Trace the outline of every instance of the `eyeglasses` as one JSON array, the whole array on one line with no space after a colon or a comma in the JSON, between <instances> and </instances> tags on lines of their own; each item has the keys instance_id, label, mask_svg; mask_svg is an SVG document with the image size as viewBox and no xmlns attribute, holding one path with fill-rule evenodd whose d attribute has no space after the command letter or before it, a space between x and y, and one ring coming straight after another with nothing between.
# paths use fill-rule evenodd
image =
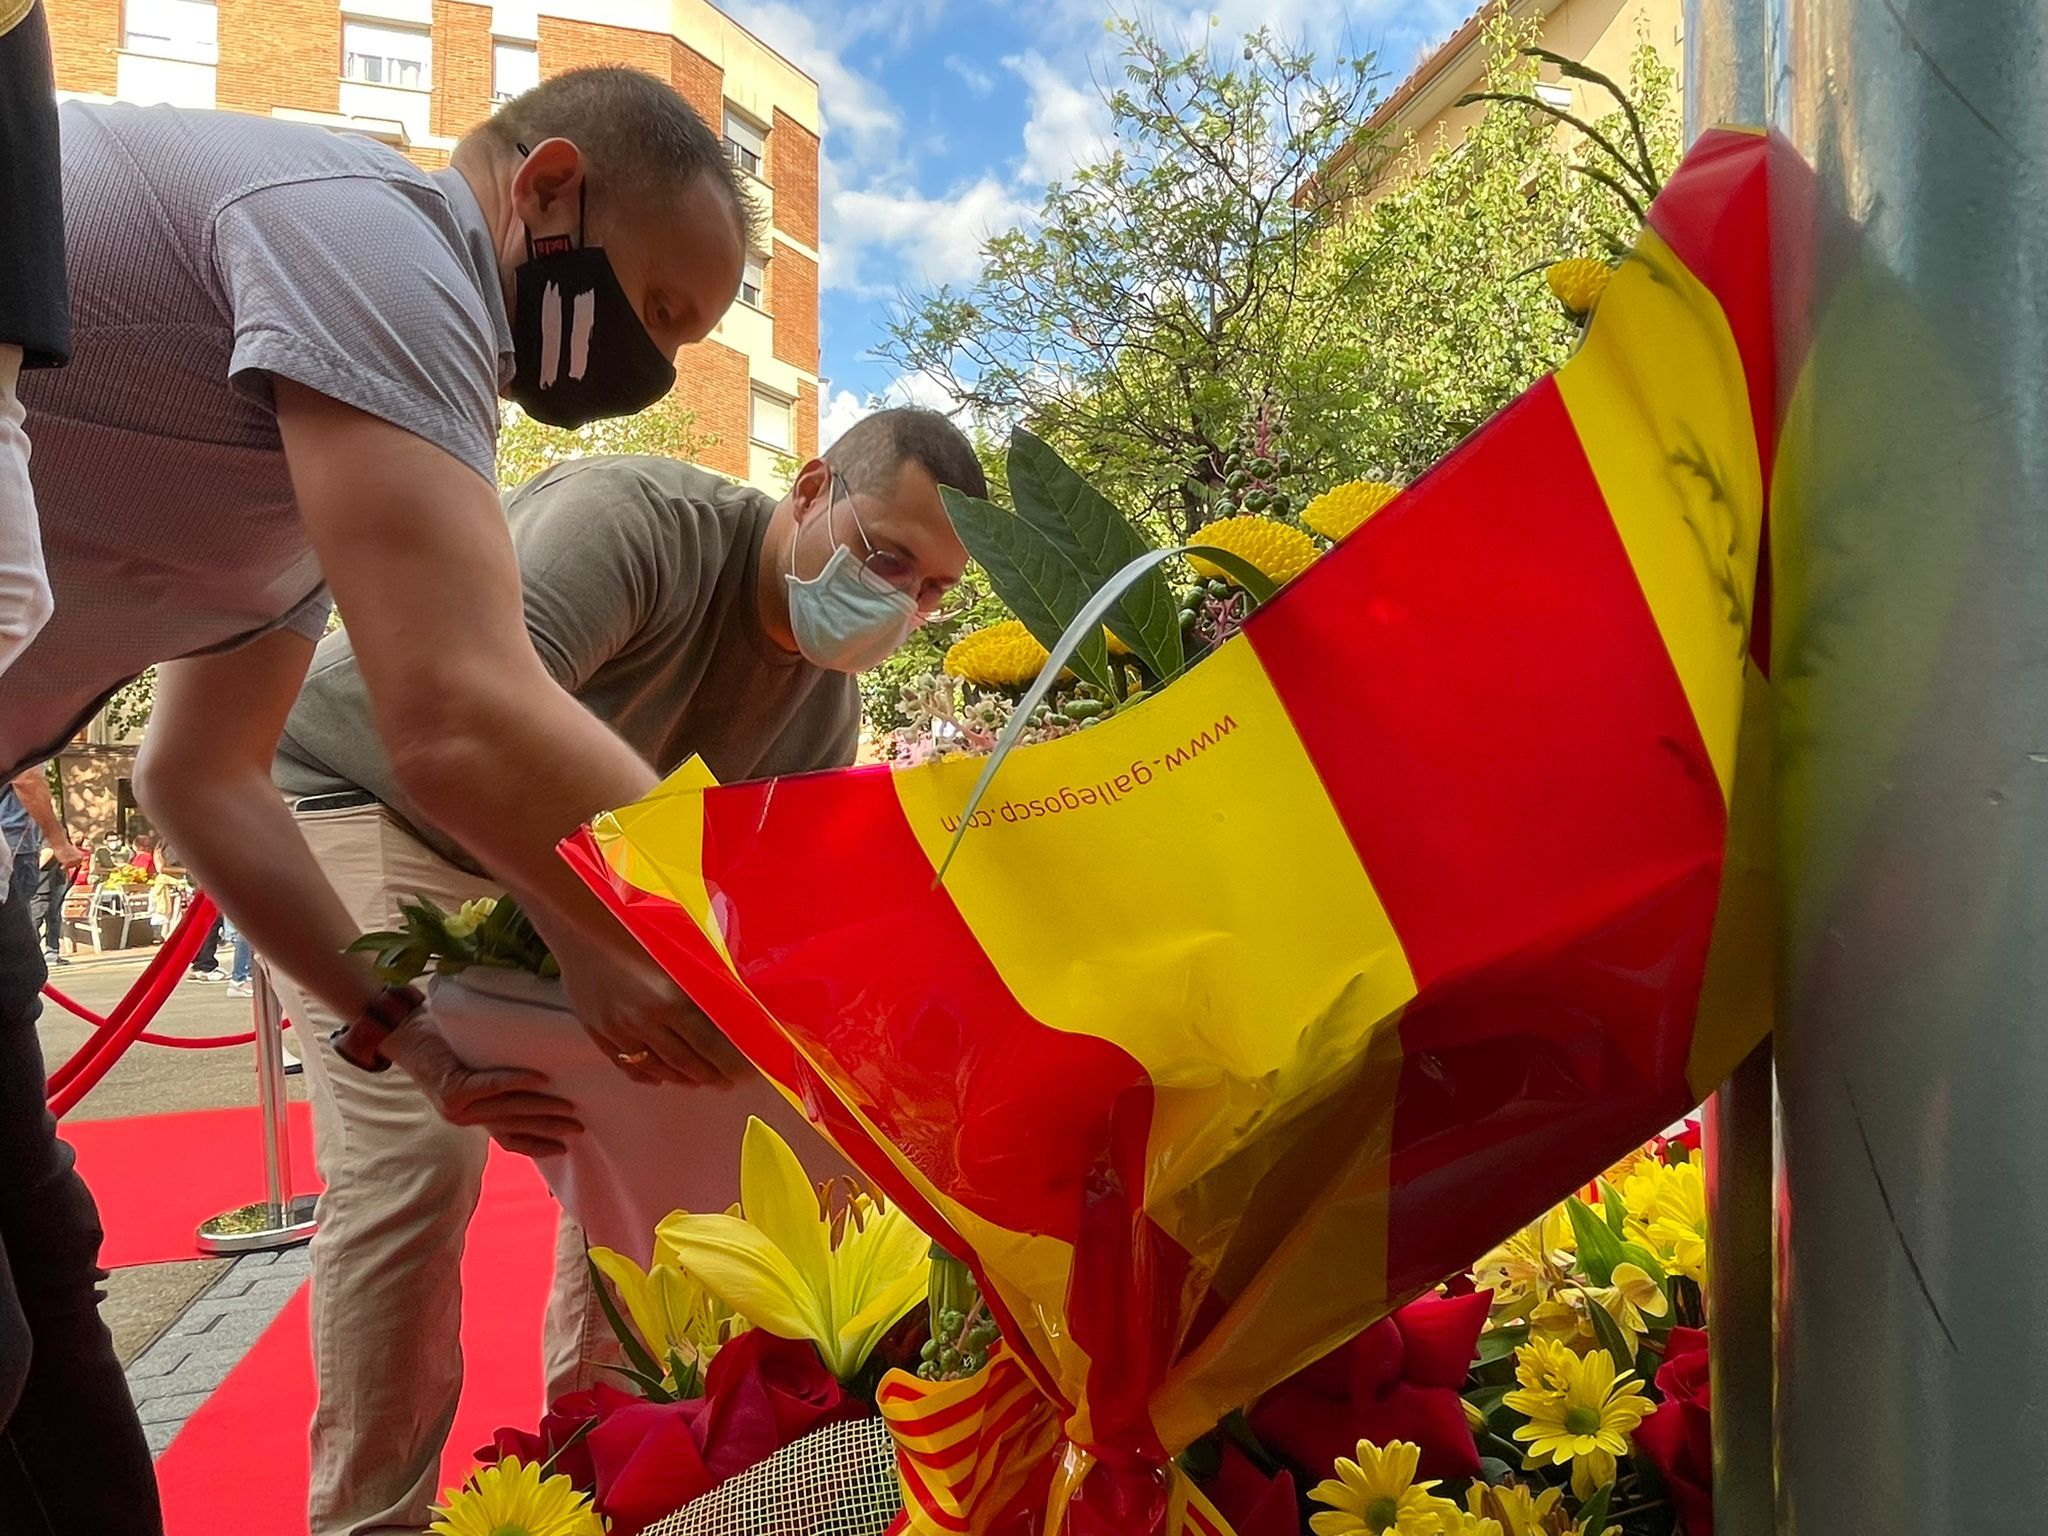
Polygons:
<instances>
[{"instance_id":1,"label":"eyeglasses","mask_svg":"<svg viewBox=\"0 0 2048 1536\"><path fill-rule=\"evenodd\" d=\"M868 552L862 563L863 571L881 584L909 598L924 608L928 595L934 607L944 589L929 594L916 562L901 553L876 546L865 530L852 494L843 477L835 473L832 484L835 499L843 492L857 529Z\"/></svg>"}]
</instances>

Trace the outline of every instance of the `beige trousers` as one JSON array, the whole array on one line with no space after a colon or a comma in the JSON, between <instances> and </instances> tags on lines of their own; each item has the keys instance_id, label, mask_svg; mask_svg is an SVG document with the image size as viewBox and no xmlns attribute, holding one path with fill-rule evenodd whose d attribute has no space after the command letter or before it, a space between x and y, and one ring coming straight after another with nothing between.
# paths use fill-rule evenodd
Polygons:
<instances>
[{"instance_id":1,"label":"beige trousers","mask_svg":"<svg viewBox=\"0 0 2048 1536\"><path fill-rule=\"evenodd\" d=\"M489 1137L480 1129L445 1122L403 1070L367 1073L338 1058L326 1038L343 1021L279 976L280 993L295 1030L313 1105L316 1157L325 1184L312 1245L311 1325L319 1399L311 1429L310 1536L392 1536L423 1531L439 1493L439 1465L462 1385L460 1266L468 1224L478 1203ZM396 927L399 903L420 895L447 909L499 889L438 857L378 806L300 813L299 826L354 921L366 930ZM610 1359L608 1330L591 1294L581 1234L565 1216L558 1229L555 1280L546 1317L545 1360L549 1399L588 1385L596 1362Z\"/></svg>"}]
</instances>

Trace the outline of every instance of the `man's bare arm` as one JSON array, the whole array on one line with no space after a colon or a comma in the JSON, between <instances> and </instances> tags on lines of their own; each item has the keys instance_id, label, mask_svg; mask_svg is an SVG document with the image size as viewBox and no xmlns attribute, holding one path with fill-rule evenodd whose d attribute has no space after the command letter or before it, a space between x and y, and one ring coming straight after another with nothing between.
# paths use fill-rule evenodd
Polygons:
<instances>
[{"instance_id":1,"label":"man's bare arm","mask_svg":"<svg viewBox=\"0 0 2048 1536\"><path fill-rule=\"evenodd\" d=\"M42 767L38 766L24 771L11 781L11 786L23 807L42 832L47 845L60 863L69 867L81 861L85 856L72 840L51 795Z\"/></svg>"},{"instance_id":2,"label":"man's bare arm","mask_svg":"<svg viewBox=\"0 0 2048 1536\"><path fill-rule=\"evenodd\" d=\"M279 423L301 511L345 620L392 769L422 813L476 856L529 907L559 959L579 1018L608 1051L680 1080L715 1081L734 1072L740 1059L559 858L555 845L594 813L638 799L657 782L653 769L555 683L537 656L525 625L520 575L497 495L474 472L424 439L282 379L275 384Z\"/></svg>"},{"instance_id":3,"label":"man's bare arm","mask_svg":"<svg viewBox=\"0 0 2048 1536\"><path fill-rule=\"evenodd\" d=\"M381 988L367 957L343 953L358 930L311 852L270 776L277 738L301 683L313 647L302 637L277 631L235 651L162 664L151 722L136 767L137 797L201 883L258 952L343 1018L353 1018ZM444 1116L461 1123L485 1125L507 1147L536 1156L558 1151L576 1126L566 1104L542 1092L542 1080L533 1073L464 1070L429 1027L411 1024L392 1038L390 1053L421 1083Z\"/></svg>"}]
</instances>

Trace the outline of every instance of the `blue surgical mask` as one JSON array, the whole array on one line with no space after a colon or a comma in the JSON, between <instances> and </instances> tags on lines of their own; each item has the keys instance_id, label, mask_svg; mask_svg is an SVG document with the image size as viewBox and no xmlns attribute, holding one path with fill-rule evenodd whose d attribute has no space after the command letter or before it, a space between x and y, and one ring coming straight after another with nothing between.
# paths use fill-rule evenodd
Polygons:
<instances>
[{"instance_id":1,"label":"blue surgical mask","mask_svg":"<svg viewBox=\"0 0 2048 1536\"><path fill-rule=\"evenodd\" d=\"M842 544L836 543L818 576L807 581L796 576L794 537L791 542L791 569L786 575L791 628L801 654L815 666L853 674L880 663L904 642L919 619L915 600L876 576ZM832 538L832 517L841 483L835 474L828 495L826 534ZM848 504L864 543L873 551L849 495Z\"/></svg>"}]
</instances>

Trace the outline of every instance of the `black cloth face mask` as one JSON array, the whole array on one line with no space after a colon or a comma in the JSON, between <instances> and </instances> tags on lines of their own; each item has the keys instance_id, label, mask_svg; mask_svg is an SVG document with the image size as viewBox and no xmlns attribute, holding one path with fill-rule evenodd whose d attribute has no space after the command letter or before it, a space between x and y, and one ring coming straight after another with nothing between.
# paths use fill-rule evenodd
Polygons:
<instances>
[{"instance_id":1,"label":"black cloth face mask","mask_svg":"<svg viewBox=\"0 0 2048 1536\"><path fill-rule=\"evenodd\" d=\"M579 186L579 231L574 245L566 235L527 239L528 259L517 268L513 325L515 373L507 394L534 419L555 427L575 428L597 419L635 414L668 393L676 382L676 370L656 345L620 285L604 249L583 244L583 195Z\"/></svg>"}]
</instances>

